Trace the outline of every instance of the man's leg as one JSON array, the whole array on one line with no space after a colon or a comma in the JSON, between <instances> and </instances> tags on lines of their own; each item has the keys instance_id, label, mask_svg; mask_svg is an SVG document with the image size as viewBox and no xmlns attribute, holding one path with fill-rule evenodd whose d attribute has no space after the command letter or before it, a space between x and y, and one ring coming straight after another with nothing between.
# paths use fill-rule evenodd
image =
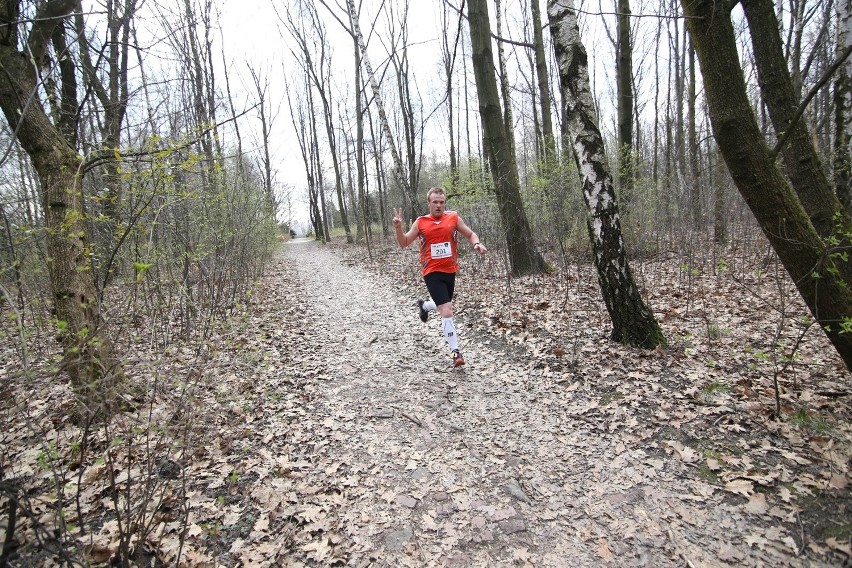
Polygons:
<instances>
[{"instance_id":1,"label":"man's leg","mask_svg":"<svg viewBox=\"0 0 852 568\"><path fill-rule=\"evenodd\" d=\"M463 365L464 361L459 352L458 334L454 323L452 299L454 294L455 274L437 273L431 273L424 278L426 284L438 312L442 319L442 330L446 340L453 354L453 362L455 366ZM426 307L425 301L421 309Z\"/></svg>"},{"instance_id":2,"label":"man's leg","mask_svg":"<svg viewBox=\"0 0 852 568\"><path fill-rule=\"evenodd\" d=\"M451 302L448 302L437 306L437 310L441 316L442 320L442 329L448 344L452 351L459 351L458 338L453 317L453 307Z\"/></svg>"}]
</instances>

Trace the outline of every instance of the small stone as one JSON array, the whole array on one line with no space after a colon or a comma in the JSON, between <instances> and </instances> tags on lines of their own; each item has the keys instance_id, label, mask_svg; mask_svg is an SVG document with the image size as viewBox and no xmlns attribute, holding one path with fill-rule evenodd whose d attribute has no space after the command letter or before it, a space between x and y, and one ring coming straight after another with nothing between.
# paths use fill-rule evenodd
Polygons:
<instances>
[{"instance_id":1,"label":"small stone","mask_svg":"<svg viewBox=\"0 0 852 568\"><path fill-rule=\"evenodd\" d=\"M508 493L513 497L518 500L528 504L530 503L530 499L524 492L516 480L512 479L505 487Z\"/></svg>"},{"instance_id":2,"label":"small stone","mask_svg":"<svg viewBox=\"0 0 852 568\"><path fill-rule=\"evenodd\" d=\"M397 495L394 500L398 504L411 509L415 508L418 502L417 500L409 496L405 495Z\"/></svg>"},{"instance_id":3,"label":"small stone","mask_svg":"<svg viewBox=\"0 0 852 568\"><path fill-rule=\"evenodd\" d=\"M499 522L498 525L502 531L506 534L510 534L520 532L526 530L524 521L519 518L511 518Z\"/></svg>"},{"instance_id":4,"label":"small stone","mask_svg":"<svg viewBox=\"0 0 852 568\"><path fill-rule=\"evenodd\" d=\"M386 549L391 552L401 552L405 544L413 538L413 530L409 527L406 528L386 534L384 540Z\"/></svg>"},{"instance_id":5,"label":"small stone","mask_svg":"<svg viewBox=\"0 0 852 568\"><path fill-rule=\"evenodd\" d=\"M371 417L385 419L389 418L393 418L394 414L394 410L386 408L377 408L372 412Z\"/></svg>"},{"instance_id":6,"label":"small stone","mask_svg":"<svg viewBox=\"0 0 852 568\"><path fill-rule=\"evenodd\" d=\"M471 527L475 529L481 529L485 527L487 523L486 519L481 516L476 516L471 519Z\"/></svg>"},{"instance_id":7,"label":"small stone","mask_svg":"<svg viewBox=\"0 0 852 568\"><path fill-rule=\"evenodd\" d=\"M431 478L432 474L428 469L421 467L412 471L411 476L414 480L421 481L427 480Z\"/></svg>"},{"instance_id":8,"label":"small stone","mask_svg":"<svg viewBox=\"0 0 852 568\"><path fill-rule=\"evenodd\" d=\"M437 502L444 502L448 500L449 500L449 494L445 492L435 492L432 494L432 498Z\"/></svg>"}]
</instances>

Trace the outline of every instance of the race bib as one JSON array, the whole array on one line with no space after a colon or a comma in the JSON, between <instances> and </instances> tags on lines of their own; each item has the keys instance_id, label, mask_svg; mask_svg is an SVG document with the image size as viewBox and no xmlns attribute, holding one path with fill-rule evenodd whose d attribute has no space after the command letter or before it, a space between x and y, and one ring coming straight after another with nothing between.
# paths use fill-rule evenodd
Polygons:
<instances>
[{"instance_id":1,"label":"race bib","mask_svg":"<svg viewBox=\"0 0 852 568\"><path fill-rule=\"evenodd\" d=\"M431 245L431 258L436 259L448 258L452 256L451 243L449 242L444 242L442 243L436 243Z\"/></svg>"}]
</instances>

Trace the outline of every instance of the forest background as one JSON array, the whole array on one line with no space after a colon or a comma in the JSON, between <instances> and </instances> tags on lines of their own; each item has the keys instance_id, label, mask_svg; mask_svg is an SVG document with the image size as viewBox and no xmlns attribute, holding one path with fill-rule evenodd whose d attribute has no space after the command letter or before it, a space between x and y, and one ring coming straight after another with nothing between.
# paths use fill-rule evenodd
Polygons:
<instances>
[{"instance_id":1,"label":"forest background","mask_svg":"<svg viewBox=\"0 0 852 568\"><path fill-rule=\"evenodd\" d=\"M850 163L850 2L641 2L477 1L428 3L296 1L274 6L188 0L178 3L132 0L98 2L5 0L0 3L0 103L5 119L0 200L3 228L1 254L7 361L4 365L4 421L25 420L27 394L38 384L70 386L61 414L80 427L79 438L61 449L50 439L33 448L49 478L63 543L74 542L74 531L63 524L64 480L85 461L116 458L90 438L116 415L153 396L152 386L138 376L133 353L163 353L180 345L202 345L250 297L253 283L267 270L280 234L305 233L322 242L346 241L375 263L390 241L388 210L402 205L411 219L424 210L424 188L439 184L493 253L489 276L506 283L545 273L566 278L574 266L594 266L612 340L651 350L678 344L657 321L671 316L643 301L659 283L634 278L633 263L665 258L688 284L706 274L731 276L751 295L750 279L774 275L779 291L765 298L765 337L751 353L770 379L772 417L818 423L823 417L805 405L784 404L784 390L800 384L802 373L847 383L852 351L852 292L848 259ZM14 468L20 454L2 457L2 493L11 535L22 491L33 480ZM704 313L704 333L711 342L730 333L728 324ZM123 532L121 555L130 558L141 527ZM190 372L177 380L184 388L199 377ZM838 389L826 396L843 401L849 390ZM157 439L168 448L173 431Z\"/></svg>"}]
</instances>

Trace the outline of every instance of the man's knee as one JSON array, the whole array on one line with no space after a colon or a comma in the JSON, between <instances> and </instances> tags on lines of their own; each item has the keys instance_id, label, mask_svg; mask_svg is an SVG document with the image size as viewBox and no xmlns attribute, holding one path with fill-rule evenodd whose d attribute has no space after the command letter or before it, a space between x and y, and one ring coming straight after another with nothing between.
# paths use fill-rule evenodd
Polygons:
<instances>
[{"instance_id":1,"label":"man's knee","mask_svg":"<svg viewBox=\"0 0 852 568\"><path fill-rule=\"evenodd\" d=\"M441 317L448 318L453 316L453 307L451 302L448 302L437 306L436 308Z\"/></svg>"}]
</instances>

